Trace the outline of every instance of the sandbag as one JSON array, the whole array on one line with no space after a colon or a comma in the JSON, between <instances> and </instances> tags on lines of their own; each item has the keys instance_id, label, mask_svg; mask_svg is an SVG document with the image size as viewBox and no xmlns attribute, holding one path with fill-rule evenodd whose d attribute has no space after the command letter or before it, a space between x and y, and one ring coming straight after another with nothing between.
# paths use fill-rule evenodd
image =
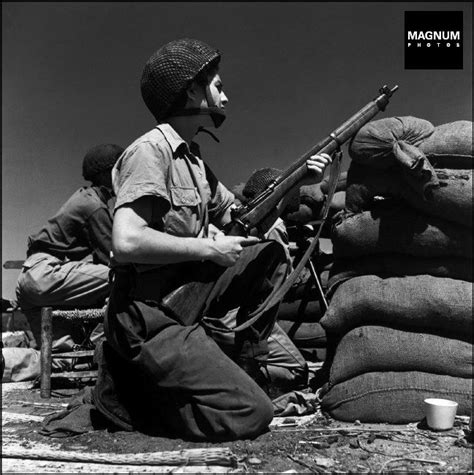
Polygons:
<instances>
[{"instance_id":1,"label":"sandbag","mask_svg":"<svg viewBox=\"0 0 474 475\"><path fill-rule=\"evenodd\" d=\"M472 121L463 120L456 121L435 126L429 121L411 116L385 118L370 122L360 129L350 142L349 153L353 160L380 169L388 167L396 161L394 154L394 144L401 142L419 148L433 166L440 168L459 169L472 169L473 148Z\"/></svg>"},{"instance_id":2,"label":"sandbag","mask_svg":"<svg viewBox=\"0 0 474 475\"><path fill-rule=\"evenodd\" d=\"M472 260L458 257L433 257L431 258L410 256L401 254L381 254L379 255L367 256L356 258L341 258L335 260L329 272L329 278L326 293L329 298L333 294L338 285L356 276L369 275L376 275L380 277L388 277L416 275L421 275L426 274L437 277L445 277L472 282Z\"/></svg>"},{"instance_id":3,"label":"sandbag","mask_svg":"<svg viewBox=\"0 0 474 475\"><path fill-rule=\"evenodd\" d=\"M40 351L31 348L19 347L8 347L6 348L2 348L2 355L4 359L4 369L2 377L2 383L30 381L39 377L40 373Z\"/></svg>"},{"instance_id":4,"label":"sandbag","mask_svg":"<svg viewBox=\"0 0 474 475\"><path fill-rule=\"evenodd\" d=\"M406 183L417 194L424 197L431 187L435 187L439 185L435 172L428 159L418 146L422 141L433 133L435 127L429 122L419 118L409 117L393 117L371 122L362 127L352 140L349 147L349 152L354 162L378 170L383 170L394 167L402 174Z\"/></svg>"},{"instance_id":5,"label":"sandbag","mask_svg":"<svg viewBox=\"0 0 474 475\"><path fill-rule=\"evenodd\" d=\"M6 348L7 347L29 348L30 346L28 337L25 331L9 331L7 332L2 332L2 347Z\"/></svg>"},{"instance_id":6,"label":"sandbag","mask_svg":"<svg viewBox=\"0 0 474 475\"><path fill-rule=\"evenodd\" d=\"M394 154L394 144L401 142L414 146L419 146L434 133L435 129L434 125L429 121L410 116L396 117L385 118L370 122L361 128L351 141L349 145L349 154L353 161L358 163L378 169L384 169L389 168L396 163L396 158Z\"/></svg>"},{"instance_id":7,"label":"sandbag","mask_svg":"<svg viewBox=\"0 0 474 475\"><path fill-rule=\"evenodd\" d=\"M334 220L331 236L333 243L334 258L347 257L354 257L379 254L399 253L422 257L446 256L472 258L472 230L467 227L421 213L404 204L387 202L379 202L371 210L356 214L345 211L340 213Z\"/></svg>"},{"instance_id":8,"label":"sandbag","mask_svg":"<svg viewBox=\"0 0 474 475\"><path fill-rule=\"evenodd\" d=\"M418 371L429 373L446 375L463 378L473 378L473 345L470 343L431 334L406 331L380 326L362 326L354 329L345 334L337 345L330 369L329 378L330 385L334 385L365 373L391 371Z\"/></svg>"},{"instance_id":9,"label":"sandbag","mask_svg":"<svg viewBox=\"0 0 474 475\"><path fill-rule=\"evenodd\" d=\"M366 275L353 278L339 285L332 297L328 308L320 322L328 334L342 335L359 326L372 325L390 326L409 331L419 331L472 342L472 283L448 278L440 278L427 275L382 278L374 275Z\"/></svg>"},{"instance_id":10,"label":"sandbag","mask_svg":"<svg viewBox=\"0 0 474 475\"><path fill-rule=\"evenodd\" d=\"M433 133L422 142L419 146L429 160L434 166L439 168L462 169L472 169L473 159L473 146L472 123L471 121L462 120L440 125L435 128Z\"/></svg>"},{"instance_id":11,"label":"sandbag","mask_svg":"<svg viewBox=\"0 0 474 475\"><path fill-rule=\"evenodd\" d=\"M392 198L403 201L412 207L424 213L467 226L472 228L472 170L435 169L439 182L439 186L430 188L424 196L420 196L403 180L403 176L395 166L385 170L376 170L372 168L352 163L349 169L348 174L345 205L347 210L357 213L370 209L374 204L375 197L379 196Z\"/></svg>"},{"instance_id":12,"label":"sandbag","mask_svg":"<svg viewBox=\"0 0 474 475\"><path fill-rule=\"evenodd\" d=\"M332 417L339 420L352 422L356 420L368 423L384 423L403 424L421 421L424 417L424 398L440 398L454 400L459 404L457 414L463 416L471 415L472 406L472 379L454 377L413 371L408 372L373 372L360 375L331 387L328 383L321 390L322 401L321 408Z\"/></svg>"}]
</instances>

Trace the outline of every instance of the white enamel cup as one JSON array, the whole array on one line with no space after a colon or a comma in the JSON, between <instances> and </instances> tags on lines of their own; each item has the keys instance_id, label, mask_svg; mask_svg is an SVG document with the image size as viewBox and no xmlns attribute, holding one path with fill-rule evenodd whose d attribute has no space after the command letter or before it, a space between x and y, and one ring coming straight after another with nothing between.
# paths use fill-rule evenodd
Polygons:
<instances>
[{"instance_id":1,"label":"white enamel cup","mask_svg":"<svg viewBox=\"0 0 474 475\"><path fill-rule=\"evenodd\" d=\"M443 399L429 398L424 400L425 406L425 416L428 427L434 430L450 430L453 426L458 405L459 404L454 401Z\"/></svg>"}]
</instances>

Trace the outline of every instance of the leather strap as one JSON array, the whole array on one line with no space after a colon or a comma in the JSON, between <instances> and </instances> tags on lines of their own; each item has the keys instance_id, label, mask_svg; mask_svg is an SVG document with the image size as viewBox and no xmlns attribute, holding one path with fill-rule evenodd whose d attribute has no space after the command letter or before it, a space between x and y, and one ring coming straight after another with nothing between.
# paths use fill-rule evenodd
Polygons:
<instances>
[{"instance_id":1,"label":"leather strap","mask_svg":"<svg viewBox=\"0 0 474 475\"><path fill-rule=\"evenodd\" d=\"M322 218L316 235L312 238L311 242L303 256L296 267L281 286L273 290L262 304L253 312L249 316L248 320L242 324L238 325L233 328L229 328L218 319L207 317L203 317L202 324L211 330L218 331L223 333L240 332L254 324L265 312L281 301L293 284L317 246L321 232L327 220L332 199L334 195L341 172L342 152L339 148L334 155L329 178L327 198L322 211Z\"/></svg>"}]
</instances>

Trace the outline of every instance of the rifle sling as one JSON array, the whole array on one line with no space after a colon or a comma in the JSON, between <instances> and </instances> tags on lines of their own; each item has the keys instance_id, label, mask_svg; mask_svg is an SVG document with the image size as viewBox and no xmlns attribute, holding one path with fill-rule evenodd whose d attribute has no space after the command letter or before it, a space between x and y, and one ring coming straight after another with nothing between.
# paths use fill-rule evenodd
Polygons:
<instances>
[{"instance_id":1,"label":"rifle sling","mask_svg":"<svg viewBox=\"0 0 474 475\"><path fill-rule=\"evenodd\" d=\"M329 213L330 205L336 189L340 174L340 169L342 158L342 153L339 148L335 153L329 180L327 197L325 205L323 209L322 219L316 234L312 239L310 244L296 267L281 286L274 289L265 300L254 312L250 313L246 322L231 328L223 324L221 320L209 317L203 317L202 324L210 330L226 333L239 332L245 330L259 320L264 313L282 300L285 295L293 284L314 251L318 243L321 232L326 222Z\"/></svg>"}]
</instances>

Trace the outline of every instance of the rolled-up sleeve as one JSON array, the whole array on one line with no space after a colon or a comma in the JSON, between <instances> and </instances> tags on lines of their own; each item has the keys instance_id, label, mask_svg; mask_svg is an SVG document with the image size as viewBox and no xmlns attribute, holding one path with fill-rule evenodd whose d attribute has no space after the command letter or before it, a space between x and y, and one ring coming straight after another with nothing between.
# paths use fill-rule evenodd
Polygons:
<instances>
[{"instance_id":1,"label":"rolled-up sleeve","mask_svg":"<svg viewBox=\"0 0 474 475\"><path fill-rule=\"evenodd\" d=\"M114 211L123 205L131 203L144 196L152 196L162 198L169 203L170 201L167 188L168 159L158 145L151 142L142 142L137 145L133 146L130 150L126 150L115 166L112 172L112 178L114 191L117 197L115 205Z\"/></svg>"}]
</instances>

